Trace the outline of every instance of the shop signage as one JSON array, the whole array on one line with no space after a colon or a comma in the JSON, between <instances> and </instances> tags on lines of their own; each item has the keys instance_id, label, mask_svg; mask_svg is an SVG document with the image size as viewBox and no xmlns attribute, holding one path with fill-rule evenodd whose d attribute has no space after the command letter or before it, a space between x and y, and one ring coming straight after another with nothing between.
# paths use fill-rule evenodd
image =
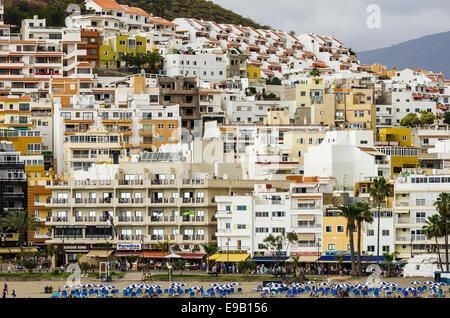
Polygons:
<instances>
[{"instance_id":1,"label":"shop signage","mask_svg":"<svg viewBox=\"0 0 450 318\"><path fill-rule=\"evenodd\" d=\"M318 252L291 252L291 256L320 256Z\"/></svg>"},{"instance_id":2,"label":"shop signage","mask_svg":"<svg viewBox=\"0 0 450 318\"><path fill-rule=\"evenodd\" d=\"M90 245L63 245L61 246L63 250L89 250L91 248Z\"/></svg>"},{"instance_id":3,"label":"shop signage","mask_svg":"<svg viewBox=\"0 0 450 318\"><path fill-rule=\"evenodd\" d=\"M54 226L54 228L59 229L82 229L87 227L85 226L81 226L83 225L78 226L66 225L56 225L58 226Z\"/></svg>"},{"instance_id":4,"label":"shop signage","mask_svg":"<svg viewBox=\"0 0 450 318\"><path fill-rule=\"evenodd\" d=\"M141 250L141 244L117 244L117 250Z\"/></svg>"}]
</instances>

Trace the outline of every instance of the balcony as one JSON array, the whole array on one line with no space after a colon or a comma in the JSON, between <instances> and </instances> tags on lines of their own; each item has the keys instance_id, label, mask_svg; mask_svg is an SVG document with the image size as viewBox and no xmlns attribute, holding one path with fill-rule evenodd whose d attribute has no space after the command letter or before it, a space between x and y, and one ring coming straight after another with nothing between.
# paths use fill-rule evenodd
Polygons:
<instances>
[{"instance_id":1,"label":"balcony","mask_svg":"<svg viewBox=\"0 0 450 318\"><path fill-rule=\"evenodd\" d=\"M396 236L396 241L409 242L411 241L411 237L409 236Z\"/></svg>"},{"instance_id":2,"label":"balcony","mask_svg":"<svg viewBox=\"0 0 450 318\"><path fill-rule=\"evenodd\" d=\"M67 217L46 217L46 222L61 223L65 223L69 222L69 218Z\"/></svg>"},{"instance_id":3,"label":"balcony","mask_svg":"<svg viewBox=\"0 0 450 318\"><path fill-rule=\"evenodd\" d=\"M95 204L97 203L97 199L93 198L75 198L75 204Z\"/></svg>"},{"instance_id":4,"label":"balcony","mask_svg":"<svg viewBox=\"0 0 450 318\"><path fill-rule=\"evenodd\" d=\"M174 216L151 216L150 218L150 222L153 223L172 223L176 222L176 217Z\"/></svg>"},{"instance_id":5,"label":"balcony","mask_svg":"<svg viewBox=\"0 0 450 318\"><path fill-rule=\"evenodd\" d=\"M205 180L203 179L183 179L182 182L183 185L197 185L201 184L201 185L205 184Z\"/></svg>"},{"instance_id":6,"label":"balcony","mask_svg":"<svg viewBox=\"0 0 450 318\"><path fill-rule=\"evenodd\" d=\"M139 234L137 235L119 235L118 237L119 241L141 241L143 240L145 236L143 235L139 235Z\"/></svg>"},{"instance_id":7,"label":"balcony","mask_svg":"<svg viewBox=\"0 0 450 318\"><path fill-rule=\"evenodd\" d=\"M118 218L118 222L143 222L144 220L145 219L141 216L119 216Z\"/></svg>"},{"instance_id":8,"label":"balcony","mask_svg":"<svg viewBox=\"0 0 450 318\"><path fill-rule=\"evenodd\" d=\"M23 192L3 192L3 197L8 198L17 198L25 196Z\"/></svg>"},{"instance_id":9,"label":"balcony","mask_svg":"<svg viewBox=\"0 0 450 318\"><path fill-rule=\"evenodd\" d=\"M151 181L151 185L173 185L175 184L175 180L159 179L152 179Z\"/></svg>"},{"instance_id":10,"label":"balcony","mask_svg":"<svg viewBox=\"0 0 450 318\"><path fill-rule=\"evenodd\" d=\"M119 198L118 201L119 204L142 204L144 203L144 199L142 198Z\"/></svg>"},{"instance_id":11,"label":"balcony","mask_svg":"<svg viewBox=\"0 0 450 318\"><path fill-rule=\"evenodd\" d=\"M175 204L176 202L176 198L151 198L150 201L151 204Z\"/></svg>"},{"instance_id":12,"label":"balcony","mask_svg":"<svg viewBox=\"0 0 450 318\"><path fill-rule=\"evenodd\" d=\"M203 222L205 221L205 217L203 216L183 216L182 219L183 222Z\"/></svg>"},{"instance_id":13,"label":"balcony","mask_svg":"<svg viewBox=\"0 0 450 318\"><path fill-rule=\"evenodd\" d=\"M125 180L121 179L123 180L118 180L118 184L121 185L143 185L143 180Z\"/></svg>"}]
</instances>

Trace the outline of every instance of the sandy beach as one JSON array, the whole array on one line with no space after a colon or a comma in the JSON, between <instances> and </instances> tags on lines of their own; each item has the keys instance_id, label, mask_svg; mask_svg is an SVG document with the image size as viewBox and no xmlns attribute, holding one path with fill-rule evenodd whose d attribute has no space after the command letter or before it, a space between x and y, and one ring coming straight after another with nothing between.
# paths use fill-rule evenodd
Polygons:
<instances>
[{"instance_id":1,"label":"sandy beach","mask_svg":"<svg viewBox=\"0 0 450 318\"><path fill-rule=\"evenodd\" d=\"M51 286L56 290L61 289L62 291L67 283L66 280L54 281L44 281L7 281L9 293L6 298L10 298L14 289L18 298L50 298L51 294L44 293L44 286ZM240 281L236 281L241 284L242 292L227 296L229 298L237 297L248 298L261 298L260 293L254 291L254 288L263 283L260 281L248 282ZM322 276L315 281L326 281L333 284L340 283L346 283L354 285L360 283L366 283L367 277L356 278L352 278L348 276ZM120 297L124 288L134 283L140 283L139 279L135 279L137 273L133 273L136 275L127 275L123 278L114 280L111 284L120 290L119 297ZM416 281L423 282L429 280L433 281L433 279L419 277L415 278L382 278L382 280L389 282L395 282L399 284L399 287L410 287L412 281ZM180 283L183 282L187 284L187 288L197 286L201 286L208 289L212 281L176 280ZM157 284L162 286L163 290L169 286L168 281L153 280L153 282L147 282L148 285ZM81 284L86 284L88 283L97 284L101 283L97 280L91 279L82 279ZM220 284L227 284L231 281L221 281L219 276L216 282ZM448 291L448 286L443 286L443 291ZM295 297L310 297L307 295L301 295ZM164 294L158 297L171 297ZM268 275L267 280L274 279ZM1 287L5 282L0 280ZM175 297L187 297L186 295ZM429 295L426 291L425 295Z\"/></svg>"}]
</instances>

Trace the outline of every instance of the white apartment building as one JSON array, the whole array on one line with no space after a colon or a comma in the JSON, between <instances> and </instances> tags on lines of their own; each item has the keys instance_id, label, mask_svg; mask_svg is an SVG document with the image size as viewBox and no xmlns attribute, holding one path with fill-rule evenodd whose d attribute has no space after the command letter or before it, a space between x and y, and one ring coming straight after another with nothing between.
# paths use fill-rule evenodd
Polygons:
<instances>
[{"instance_id":1,"label":"white apartment building","mask_svg":"<svg viewBox=\"0 0 450 318\"><path fill-rule=\"evenodd\" d=\"M225 81L227 78L227 58L225 53L220 50L200 51L192 53L185 52L180 54L167 54L164 56L165 60L164 67L164 74L170 77L177 76L191 76L198 77L200 81L209 82Z\"/></svg>"},{"instance_id":2,"label":"white apartment building","mask_svg":"<svg viewBox=\"0 0 450 318\"><path fill-rule=\"evenodd\" d=\"M36 14L32 19L26 19L22 20L22 24L21 33L22 39L27 41L30 40L46 40L47 43L52 42L56 44L62 39L63 29L62 27L48 27L46 24L46 19L44 18L39 19Z\"/></svg>"},{"instance_id":3,"label":"white apartment building","mask_svg":"<svg viewBox=\"0 0 450 318\"><path fill-rule=\"evenodd\" d=\"M408 259L417 254L430 253L436 253L435 246L435 239L427 239L424 233L423 228L428 217L438 213L434 204L438 199L440 193L449 191L450 187L450 175L432 175L428 176L424 175L413 174L406 177L399 177L396 181L394 187L395 234L395 251L400 259L404 258ZM444 239L440 238L438 241L442 252L444 248Z\"/></svg>"},{"instance_id":4,"label":"white apartment building","mask_svg":"<svg viewBox=\"0 0 450 318\"><path fill-rule=\"evenodd\" d=\"M334 176L337 181L337 186L344 189L353 189L353 185L365 177L378 176L380 170L384 175L390 168L377 161L376 156L385 156L373 148L373 132L368 130L353 130L351 131L334 131L326 132L326 136L320 145L308 148L308 152L304 156L304 176L314 176L318 175L325 176Z\"/></svg>"},{"instance_id":5,"label":"white apartment building","mask_svg":"<svg viewBox=\"0 0 450 318\"><path fill-rule=\"evenodd\" d=\"M253 261L258 261L258 257L273 257L273 251L269 250L264 240L269 234L276 236L290 232L296 234L298 242L289 243L286 239L283 243L283 250L287 253L279 256L286 257L292 255L299 255L301 262L310 262L318 258L323 249L318 243L322 241L322 223L324 200L325 195L332 196L334 178L316 178L299 183L291 183L289 191L278 191L269 184L263 184L255 185L254 192L244 196L216 196L218 208L216 215L218 225L216 234L218 242L219 250L245 250L254 257Z\"/></svg>"},{"instance_id":6,"label":"white apartment building","mask_svg":"<svg viewBox=\"0 0 450 318\"><path fill-rule=\"evenodd\" d=\"M223 95L222 102L222 107L226 113L230 124L265 124L268 120L268 112L273 109L288 109L289 117L288 119L294 119L296 108L295 101L263 101L255 100L254 96L238 98L241 100L234 100L226 99ZM290 121L279 123L283 125L290 124Z\"/></svg>"}]
</instances>

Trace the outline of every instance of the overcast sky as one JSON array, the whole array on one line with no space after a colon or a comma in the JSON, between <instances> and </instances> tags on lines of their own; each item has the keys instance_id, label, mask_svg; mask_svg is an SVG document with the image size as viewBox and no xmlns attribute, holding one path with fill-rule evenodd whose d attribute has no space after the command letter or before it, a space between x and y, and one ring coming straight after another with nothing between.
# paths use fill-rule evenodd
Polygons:
<instances>
[{"instance_id":1,"label":"overcast sky","mask_svg":"<svg viewBox=\"0 0 450 318\"><path fill-rule=\"evenodd\" d=\"M450 0L445 0L211 0L216 3L239 14L252 19L262 25L269 25L273 28L282 30L287 32L293 29L297 34L306 33L315 33L320 35L333 36L342 42L347 47L351 47L357 51L361 51L384 47L430 34L450 31ZM380 28L368 28L367 23L368 18L376 16L374 11L366 12L370 4L376 4L380 9ZM374 19L369 20L374 23Z\"/></svg>"}]
</instances>

